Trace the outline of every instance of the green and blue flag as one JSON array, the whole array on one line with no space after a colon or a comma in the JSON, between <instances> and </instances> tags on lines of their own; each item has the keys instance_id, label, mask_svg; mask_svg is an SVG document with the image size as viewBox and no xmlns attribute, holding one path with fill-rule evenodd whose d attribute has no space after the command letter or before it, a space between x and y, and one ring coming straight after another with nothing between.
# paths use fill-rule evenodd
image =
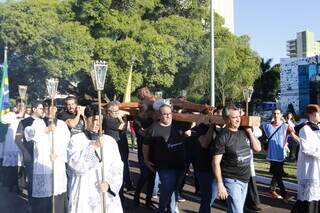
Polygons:
<instances>
[{"instance_id":1,"label":"green and blue flag","mask_svg":"<svg viewBox=\"0 0 320 213\"><path fill-rule=\"evenodd\" d=\"M6 46L4 57L4 62L2 66L1 67L1 77L0 95L0 117L10 111L10 107L9 88L9 83L8 72L7 53L7 48Z\"/></svg>"}]
</instances>

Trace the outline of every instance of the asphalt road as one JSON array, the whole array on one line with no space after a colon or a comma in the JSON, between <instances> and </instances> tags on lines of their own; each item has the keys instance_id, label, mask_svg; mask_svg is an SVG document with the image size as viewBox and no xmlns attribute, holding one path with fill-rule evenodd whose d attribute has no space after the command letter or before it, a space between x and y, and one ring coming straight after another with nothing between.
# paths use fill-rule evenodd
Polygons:
<instances>
[{"instance_id":1,"label":"asphalt road","mask_svg":"<svg viewBox=\"0 0 320 213\"><path fill-rule=\"evenodd\" d=\"M27 213L28 211L26 196L26 190L23 194L18 194L14 192L9 192L8 188L4 187L0 184L0 213ZM289 192L292 198L289 199L289 203L285 203L281 200L274 199L270 197L267 186L258 184L258 187L262 204L261 206L263 210L262 213L282 213L289 212L293 205L295 201L295 194L294 190ZM198 208L199 208L200 198L194 194L194 189L193 185L192 176L189 176L183 189L182 197L186 199L186 201L178 203L180 213L190 213L197 212ZM153 212L142 205L138 207L134 206L132 201L133 199L133 192L126 192L125 195L126 199L124 212L127 213L137 213L135 212L144 213ZM139 173L137 162L137 157L135 152L130 152L130 158L131 174L135 184L136 183ZM214 207L211 212L226 212L226 207L225 203L220 201L216 201ZM141 203L144 203L145 194L142 194ZM157 206L158 202L157 197L154 201Z\"/></svg>"}]
</instances>

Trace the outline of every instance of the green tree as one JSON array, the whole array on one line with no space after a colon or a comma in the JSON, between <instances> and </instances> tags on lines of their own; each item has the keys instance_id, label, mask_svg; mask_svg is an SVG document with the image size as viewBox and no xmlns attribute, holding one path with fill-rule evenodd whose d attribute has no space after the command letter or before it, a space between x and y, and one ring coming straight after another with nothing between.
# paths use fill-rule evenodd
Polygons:
<instances>
[{"instance_id":1,"label":"green tree","mask_svg":"<svg viewBox=\"0 0 320 213\"><path fill-rule=\"evenodd\" d=\"M229 32L228 30L222 27L223 19L216 14L215 37L215 92L218 105L219 104L224 105L228 102L238 101L242 100L242 91L244 87L253 85L253 83L259 74L259 56L249 47L249 37L245 36L237 37ZM202 53L197 60L194 68L191 72L191 81L189 85L189 93L197 94L199 96L203 96L203 94L209 94L210 68L210 51L208 42Z\"/></svg>"},{"instance_id":2,"label":"green tree","mask_svg":"<svg viewBox=\"0 0 320 213\"><path fill-rule=\"evenodd\" d=\"M2 31L1 38L2 42L7 41L10 48L9 52L11 55L11 71L10 75L14 79L10 87L17 88L16 84L26 84L30 86L29 91L33 97L43 97L45 89L44 80L49 77L58 77L72 81L76 80L74 74L80 71L87 71L91 62L91 57L93 56L94 40L90 35L89 30L85 27L76 22L69 22L65 21L66 17L73 17L65 15L61 20L58 12L66 11L70 11L58 4L61 1L49 1L41 0L37 1L25 0L27 1L11 2L0 5L0 9L2 16L1 27Z\"/></svg>"},{"instance_id":3,"label":"green tree","mask_svg":"<svg viewBox=\"0 0 320 213\"><path fill-rule=\"evenodd\" d=\"M272 101L274 101L278 94L280 89L280 66L281 65L277 64L271 68L267 71L263 72L258 79L255 80L254 87L253 100L257 102Z\"/></svg>"}]
</instances>

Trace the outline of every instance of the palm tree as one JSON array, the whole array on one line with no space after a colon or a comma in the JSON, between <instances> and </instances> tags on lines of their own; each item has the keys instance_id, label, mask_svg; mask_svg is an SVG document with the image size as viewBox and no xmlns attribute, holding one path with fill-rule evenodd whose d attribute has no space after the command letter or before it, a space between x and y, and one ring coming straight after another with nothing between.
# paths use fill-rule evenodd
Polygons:
<instances>
[{"instance_id":1,"label":"palm tree","mask_svg":"<svg viewBox=\"0 0 320 213\"><path fill-rule=\"evenodd\" d=\"M271 64L273 59L272 58L268 59L267 58L266 62L264 58L261 58L260 67L260 69L261 75L265 73L271 69Z\"/></svg>"}]
</instances>

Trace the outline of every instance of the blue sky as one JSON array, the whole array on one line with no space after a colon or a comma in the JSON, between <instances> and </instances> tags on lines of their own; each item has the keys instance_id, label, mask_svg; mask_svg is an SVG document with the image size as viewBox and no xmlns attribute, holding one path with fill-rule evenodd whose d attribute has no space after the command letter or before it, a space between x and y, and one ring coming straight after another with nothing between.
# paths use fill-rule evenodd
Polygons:
<instances>
[{"instance_id":1,"label":"blue sky","mask_svg":"<svg viewBox=\"0 0 320 213\"><path fill-rule=\"evenodd\" d=\"M320 0L239 0L234 0L234 13L235 35L249 35L251 39L251 47L258 52L259 55L264 58L273 58L273 63L278 63L280 58L286 57L286 41L291 39L296 38L296 33L301 31L308 30L315 33L315 40L320 40Z\"/></svg>"}]
</instances>

